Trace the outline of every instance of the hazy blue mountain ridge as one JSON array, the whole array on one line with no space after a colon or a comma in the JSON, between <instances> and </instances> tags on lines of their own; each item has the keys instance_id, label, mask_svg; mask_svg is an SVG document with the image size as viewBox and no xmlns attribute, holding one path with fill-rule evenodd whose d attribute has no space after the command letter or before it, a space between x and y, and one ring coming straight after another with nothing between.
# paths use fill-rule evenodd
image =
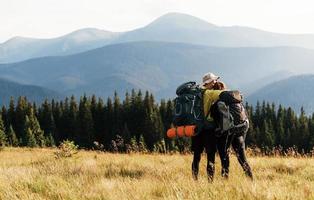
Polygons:
<instances>
[{"instance_id":1,"label":"hazy blue mountain ridge","mask_svg":"<svg viewBox=\"0 0 314 200\"><path fill-rule=\"evenodd\" d=\"M199 82L203 74L210 71L220 75L230 88L236 88L244 90L255 81L277 73L272 79L274 81L286 78L286 73L279 73L284 70L298 73L296 70L313 72L314 58L314 50L294 47L249 48L232 48L212 47L178 43L154 42L133 42L111 45L78 54L66 56L47 57L28 60L23 62L0 65L0 77L18 81L22 83L43 86L67 94L75 94L80 95L85 92L89 94L94 93L100 96L105 96L112 95L114 90L124 93L126 89L136 88L146 89L152 91L160 98L174 96L176 87L185 81L194 80Z\"/></svg>"},{"instance_id":2,"label":"hazy blue mountain ridge","mask_svg":"<svg viewBox=\"0 0 314 200\"><path fill-rule=\"evenodd\" d=\"M0 63L16 62L38 57L49 56L69 55L89 50L110 44L139 41L154 41L173 42L222 47L263 47L286 46L295 46L307 48L314 48L314 34L282 34L269 32L247 27L235 26L231 26L227 27L214 25L196 17L190 15L179 13L169 13L158 18L146 26L130 31L118 33L100 30L94 28L90 28L78 30L66 35L57 38L47 39L37 39L18 37L13 38L4 43L0 44Z\"/></svg>"},{"instance_id":3,"label":"hazy blue mountain ridge","mask_svg":"<svg viewBox=\"0 0 314 200\"><path fill-rule=\"evenodd\" d=\"M306 113L311 114L314 112L314 74L308 74L304 75L293 76L286 79L271 83L264 87L254 92L254 93L247 97L247 101L255 105L258 100L260 103L264 100L269 102L273 102L277 105L281 104L286 107L291 106L295 111L300 112L302 105L304 108Z\"/></svg>"},{"instance_id":4,"label":"hazy blue mountain ridge","mask_svg":"<svg viewBox=\"0 0 314 200\"><path fill-rule=\"evenodd\" d=\"M33 102L41 103L46 99L62 99L64 96L61 94L52 90L41 87L30 85L24 85L14 82L10 81L0 78L0 89L1 87L0 94L0 105L8 105L9 101L12 96L16 101L20 96L26 96L28 100L32 101Z\"/></svg>"},{"instance_id":5,"label":"hazy blue mountain ridge","mask_svg":"<svg viewBox=\"0 0 314 200\"><path fill-rule=\"evenodd\" d=\"M0 63L16 62L33 58L48 56L68 55L77 53L82 52L106 45L113 39L121 33L115 33L92 28L88 28L86 29L82 29L60 37L49 39L37 39L18 37L13 38L8 41L4 43L0 44Z\"/></svg>"}]
</instances>

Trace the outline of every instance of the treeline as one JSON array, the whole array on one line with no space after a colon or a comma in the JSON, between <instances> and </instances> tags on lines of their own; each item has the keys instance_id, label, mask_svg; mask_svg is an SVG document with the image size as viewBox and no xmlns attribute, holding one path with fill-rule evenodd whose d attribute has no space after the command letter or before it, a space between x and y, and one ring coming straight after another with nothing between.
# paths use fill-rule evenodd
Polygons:
<instances>
[{"instance_id":1,"label":"treeline","mask_svg":"<svg viewBox=\"0 0 314 200\"><path fill-rule=\"evenodd\" d=\"M190 150L190 138L168 139L166 136L166 130L171 127L172 115L174 107L172 100L161 100L158 104L155 100L154 96L148 92L144 94L140 91L132 90L129 95L128 91L122 101L116 92L113 98L109 98L105 101L101 98L83 96L77 101L73 96L62 101L46 100L39 106L34 103L29 102L25 97L19 97L16 103L12 97L8 107L2 106L0 117L0 146L22 146L35 147L54 146L58 145L65 140L72 140L82 148L93 149L100 149L108 151L128 152L129 151L149 151L166 152L173 151L186 152ZM250 146L255 146L267 151L279 146L284 150L294 146L301 151L308 152L313 148L314 142L314 116L306 116L303 108L299 116L290 108L287 109L280 106L276 110L275 105L263 102L262 104L258 103L255 107L245 104L249 115L251 125L247 137L247 144Z\"/></svg>"},{"instance_id":2,"label":"treeline","mask_svg":"<svg viewBox=\"0 0 314 200\"><path fill-rule=\"evenodd\" d=\"M257 104L254 108L251 106L246 105L250 120L250 128L247 135L247 144L250 146L256 146L260 148L265 151L269 151L275 147L285 150L292 147L298 151L303 153L309 152L313 150L314 142L314 114L311 116L307 116L303 108L302 107L298 115L290 108L285 108L279 105L277 110L275 105L263 101L261 105L259 101Z\"/></svg>"}]
</instances>

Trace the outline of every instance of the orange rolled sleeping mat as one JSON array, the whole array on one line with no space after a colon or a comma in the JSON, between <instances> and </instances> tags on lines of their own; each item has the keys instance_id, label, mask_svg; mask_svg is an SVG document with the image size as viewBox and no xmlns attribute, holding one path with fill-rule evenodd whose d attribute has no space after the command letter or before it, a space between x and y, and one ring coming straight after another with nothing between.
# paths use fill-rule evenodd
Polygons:
<instances>
[{"instance_id":1,"label":"orange rolled sleeping mat","mask_svg":"<svg viewBox=\"0 0 314 200\"><path fill-rule=\"evenodd\" d=\"M175 136L180 137L191 137L195 135L195 131L196 127L195 125L189 125L185 126L180 126L168 129L167 132L167 137L172 138L177 137Z\"/></svg>"}]
</instances>

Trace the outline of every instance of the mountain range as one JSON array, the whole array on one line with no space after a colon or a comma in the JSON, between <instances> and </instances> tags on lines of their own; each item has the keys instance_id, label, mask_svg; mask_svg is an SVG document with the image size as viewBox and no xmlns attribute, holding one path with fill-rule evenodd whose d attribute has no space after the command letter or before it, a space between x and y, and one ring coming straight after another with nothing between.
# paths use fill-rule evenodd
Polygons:
<instances>
[{"instance_id":1,"label":"mountain range","mask_svg":"<svg viewBox=\"0 0 314 200\"><path fill-rule=\"evenodd\" d=\"M290 77L308 73L314 73L314 34L293 35L273 33L247 27L233 26L228 27L218 26L189 15L177 13L171 13L162 16L146 26L127 32L113 32L92 28L78 30L60 37L49 39L40 39L16 37L0 44L0 77L23 85L35 85L62 95L71 95L94 94L104 97L112 96L115 90L122 96L126 90L137 89L149 90L155 94L158 99L174 97L176 87L183 82L193 80L199 82L203 74L209 71L219 74L231 89L241 89L250 102L263 99L272 95L263 92L265 87L273 87L273 83L283 81L283 84L289 84L285 80ZM300 106L285 98L285 93L279 93L283 95L280 103L285 105ZM314 111L312 106L306 106Z\"/></svg>"},{"instance_id":2,"label":"mountain range","mask_svg":"<svg viewBox=\"0 0 314 200\"><path fill-rule=\"evenodd\" d=\"M93 28L87 28L85 29L78 30L66 35L60 37L49 39L40 39L20 37L15 37L1 44L0 45L0 63L16 62L33 58L41 57L46 56L57 56L73 54L85 51L106 45L113 39L117 37L120 34L101 30Z\"/></svg>"},{"instance_id":3,"label":"mountain range","mask_svg":"<svg viewBox=\"0 0 314 200\"><path fill-rule=\"evenodd\" d=\"M0 65L0 72L1 76L11 80L18 81L24 84L38 85L55 90L62 93L79 95L85 93L89 94L94 93L100 96L106 96L111 95L115 89L120 93L132 88L139 88L152 91L160 98L173 97L176 86L183 82L191 80L199 81L203 74L210 71L220 75L230 88L238 88L245 91L245 88L251 86L255 80L266 79L255 88L261 87L272 81L283 79L287 76L282 70L292 71L296 68L303 71L313 71L312 67L314 63L314 50L295 47L279 47L257 48L250 47L244 48L232 48L212 47L178 43L152 42L134 42L111 45L78 54L66 56L48 57L38 58L16 63ZM277 71L277 76L268 79L264 77L270 76Z\"/></svg>"},{"instance_id":4,"label":"mountain range","mask_svg":"<svg viewBox=\"0 0 314 200\"><path fill-rule=\"evenodd\" d=\"M1 44L0 45L0 63L16 62L32 58L47 56L57 56L74 54L111 44L138 41L154 41L173 42L222 47L263 47L286 46L295 46L307 48L314 48L314 34L281 34L269 32L247 27L235 26L219 26L212 24L193 16L179 13L170 13L160 17L144 27L130 31L118 33L92 28L78 30L60 37L49 39L43 39L19 37L15 37Z\"/></svg>"}]
</instances>

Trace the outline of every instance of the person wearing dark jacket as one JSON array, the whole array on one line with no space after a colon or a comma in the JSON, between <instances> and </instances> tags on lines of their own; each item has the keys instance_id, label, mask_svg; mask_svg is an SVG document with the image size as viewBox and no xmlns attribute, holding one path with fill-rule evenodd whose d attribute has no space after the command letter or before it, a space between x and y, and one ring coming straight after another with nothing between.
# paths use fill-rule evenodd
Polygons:
<instances>
[{"instance_id":1,"label":"person wearing dark jacket","mask_svg":"<svg viewBox=\"0 0 314 200\"><path fill-rule=\"evenodd\" d=\"M219 78L219 77L209 72L203 76L203 82L202 86L204 90L203 97L204 115L206 118L207 123L205 128L197 135L192 137L192 150L194 154L193 156L192 169L192 175L195 180L198 180L199 165L201 157L202 152L206 149L207 159L207 170L208 180L211 181L213 180L214 170L215 169L214 164L216 148L215 125L213 119L210 115L210 107L218 100L221 90L213 90L213 88Z\"/></svg>"}]
</instances>

